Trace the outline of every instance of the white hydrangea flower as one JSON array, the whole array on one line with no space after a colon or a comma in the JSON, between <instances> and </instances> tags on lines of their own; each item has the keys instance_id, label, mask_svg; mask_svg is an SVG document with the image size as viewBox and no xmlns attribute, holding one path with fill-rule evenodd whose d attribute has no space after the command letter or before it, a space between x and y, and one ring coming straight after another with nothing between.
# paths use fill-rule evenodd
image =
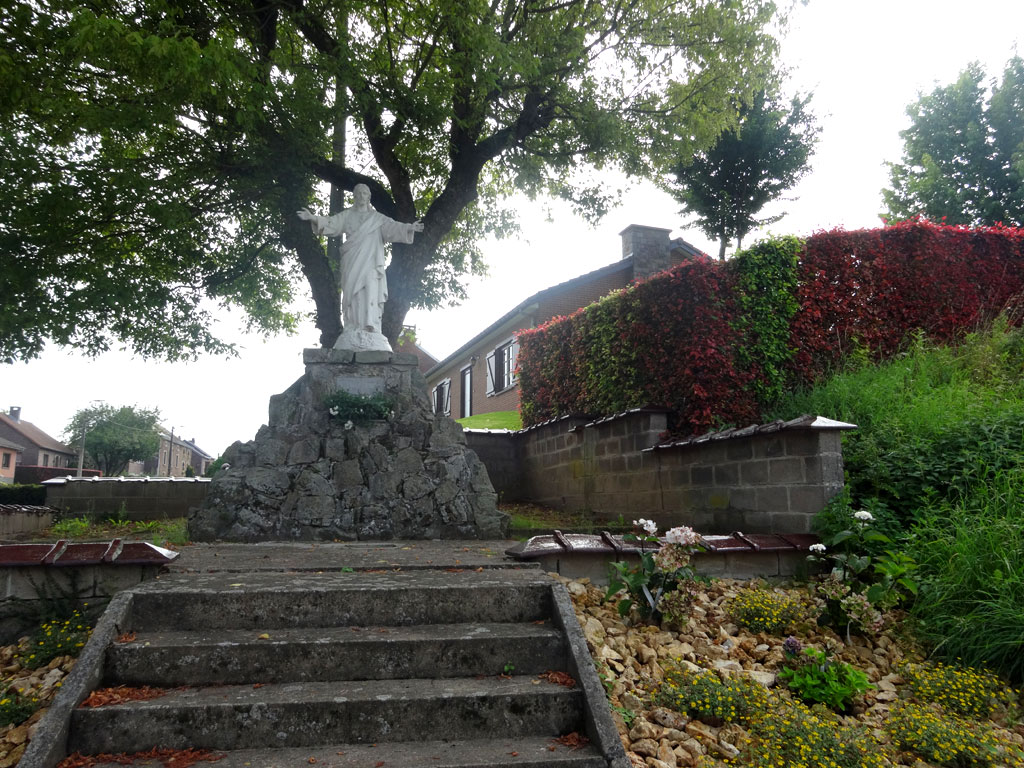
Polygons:
<instances>
[{"instance_id":1,"label":"white hydrangea flower","mask_svg":"<svg viewBox=\"0 0 1024 768\"><path fill-rule=\"evenodd\" d=\"M339 414L339 410L337 406L333 406L329 408L329 412L331 416L336 416Z\"/></svg>"},{"instance_id":2,"label":"white hydrangea flower","mask_svg":"<svg viewBox=\"0 0 1024 768\"><path fill-rule=\"evenodd\" d=\"M865 510L861 510L854 513L854 518L858 521L864 523L871 522L874 520L873 516L869 511Z\"/></svg>"},{"instance_id":3,"label":"white hydrangea flower","mask_svg":"<svg viewBox=\"0 0 1024 768\"><path fill-rule=\"evenodd\" d=\"M650 535L655 535L657 531L657 523L648 519L641 518L638 520L634 520L633 525L642 529Z\"/></svg>"},{"instance_id":4,"label":"white hydrangea flower","mask_svg":"<svg viewBox=\"0 0 1024 768\"><path fill-rule=\"evenodd\" d=\"M680 526L671 529L666 532L665 537L666 541L672 544L691 546L697 544L700 538L698 534L691 528L687 526Z\"/></svg>"},{"instance_id":5,"label":"white hydrangea flower","mask_svg":"<svg viewBox=\"0 0 1024 768\"><path fill-rule=\"evenodd\" d=\"M819 555L825 553L826 549L825 545L820 543L816 543L809 546L809 551L813 554Z\"/></svg>"}]
</instances>

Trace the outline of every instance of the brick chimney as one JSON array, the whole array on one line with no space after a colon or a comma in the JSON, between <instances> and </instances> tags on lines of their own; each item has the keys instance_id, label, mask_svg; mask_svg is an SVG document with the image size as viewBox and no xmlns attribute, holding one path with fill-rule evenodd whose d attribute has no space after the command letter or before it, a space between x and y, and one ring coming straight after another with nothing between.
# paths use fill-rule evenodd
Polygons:
<instances>
[{"instance_id":1,"label":"brick chimney","mask_svg":"<svg viewBox=\"0 0 1024 768\"><path fill-rule=\"evenodd\" d=\"M17 406L11 406L8 415L15 423L19 423L20 419L21 407Z\"/></svg>"},{"instance_id":2,"label":"brick chimney","mask_svg":"<svg viewBox=\"0 0 1024 768\"><path fill-rule=\"evenodd\" d=\"M669 236L671 231L670 229L632 224L620 232L623 258L633 257L633 279L645 277L664 270L676 263L672 258Z\"/></svg>"}]
</instances>

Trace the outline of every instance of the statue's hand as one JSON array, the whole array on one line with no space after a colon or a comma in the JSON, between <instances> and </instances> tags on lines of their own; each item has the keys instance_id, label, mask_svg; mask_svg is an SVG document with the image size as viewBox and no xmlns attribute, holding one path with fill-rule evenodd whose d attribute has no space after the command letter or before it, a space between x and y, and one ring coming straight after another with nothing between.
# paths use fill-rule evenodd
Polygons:
<instances>
[{"instance_id":1,"label":"statue's hand","mask_svg":"<svg viewBox=\"0 0 1024 768\"><path fill-rule=\"evenodd\" d=\"M306 221L310 221L318 218L307 209L302 209L297 212L298 217L302 220Z\"/></svg>"},{"instance_id":2,"label":"statue's hand","mask_svg":"<svg viewBox=\"0 0 1024 768\"><path fill-rule=\"evenodd\" d=\"M412 224L412 230L415 232L422 232L424 228L424 224L419 220L418 220Z\"/></svg>"}]
</instances>

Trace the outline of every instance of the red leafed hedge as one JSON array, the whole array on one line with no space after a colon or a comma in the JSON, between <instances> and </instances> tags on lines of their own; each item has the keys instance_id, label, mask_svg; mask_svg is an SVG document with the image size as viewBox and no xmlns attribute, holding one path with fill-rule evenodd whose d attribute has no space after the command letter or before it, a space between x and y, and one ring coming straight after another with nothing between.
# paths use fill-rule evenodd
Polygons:
<instances>
[{"instance_id":1,"label":"red leafed hedge","mask_svg":"<svg viewBox=\"0 0 1024 768\"><path fill-rule=\"evenodd\" d=\"M539 328L520 332L519 375L523 424L528 426L569 413L606 414L644 405L665 405L674 411L673 433L694 434L722 425L758 422L770 392L822 377L858 346L881 358L897 351L910 333L918 329L938 341L948 341L999 313L1024 292L1024 230L1001 227L971 229L920 222L906 222L883 229L821 232L802 243L793 237L758 245L726 263L696 258L612 295L567 317L555 318Z\"/></svg>"}]
</instances>

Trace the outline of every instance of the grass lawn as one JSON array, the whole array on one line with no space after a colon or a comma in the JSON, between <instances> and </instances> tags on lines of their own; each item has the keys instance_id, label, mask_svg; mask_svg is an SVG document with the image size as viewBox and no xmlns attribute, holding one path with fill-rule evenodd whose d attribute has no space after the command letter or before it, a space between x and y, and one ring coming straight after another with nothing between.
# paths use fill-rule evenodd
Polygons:
<instances>
[{"instance_id":1,"label":"grass lawn","mask_svg":"<svg viewBox=\"0 0 1024 768\"><path fill-rule=\"evenodd\" d=\"M457 420L465 429L501 429L518 430L522 429L522 421L518 411L503 411L476 415Z\"/></svg>"}]
</instances>

